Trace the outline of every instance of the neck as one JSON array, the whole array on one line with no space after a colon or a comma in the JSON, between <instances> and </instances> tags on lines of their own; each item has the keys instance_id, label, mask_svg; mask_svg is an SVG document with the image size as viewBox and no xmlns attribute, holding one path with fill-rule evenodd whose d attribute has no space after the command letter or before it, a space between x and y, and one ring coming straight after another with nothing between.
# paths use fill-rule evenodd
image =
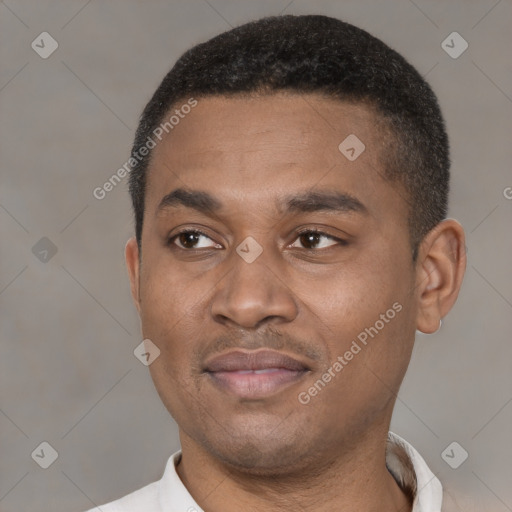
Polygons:
<instances>
[{"instance_id":1,"label":"neck","mask_svg":"<svg viewBox=\"0 0 512 512\"><path fill-rule=\"evenodd\" d=\"M227 466L205 450L183 432L180 432L182 456L177 468L178 475L198 504L207 512L237 512L241 509L262 512L283 512L292 509L318 512L327 510L349 512L412 512L411 500L400 488L386 467L386 452L387 430L362 437L351 449L327 450L323 453L318 449L318 461L309 463L307 469L301 468L295 472L291 471L285 475L256 475Z\"/></svg>"}]
</instances>

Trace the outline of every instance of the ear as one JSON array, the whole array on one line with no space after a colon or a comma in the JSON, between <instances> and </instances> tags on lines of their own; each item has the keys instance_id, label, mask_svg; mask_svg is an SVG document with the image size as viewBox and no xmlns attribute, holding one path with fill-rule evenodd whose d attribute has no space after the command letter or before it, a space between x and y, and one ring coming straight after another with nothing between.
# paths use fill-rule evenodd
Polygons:
<instances>
[{"instance_id":1,"label":"ear","mask_svg":"<svg viewBox=\"0 0 512 512\"><path fill-rule=\"evenodd\" d=\"M129 275L132 297L139 314L141 310L140 307L139 280L139 247L134 236L127 241L125 248L125 259Z\"/></svg>"},{"instance_id":2,"label":"ear","mask_svg":"<svg viewBox=\"0 0 512 512\"><path fill-rule=\"evenodd\" d=\"M461 286L466 266L465 234L462 227L455 219L446 219L433 228L425 237L421 243L418 255L416 284L417 288L418 308L416 324L419 331L429 334L436 332L440 325L441 319L450 311L456 300Z\"/></svg>"}]
</instances>

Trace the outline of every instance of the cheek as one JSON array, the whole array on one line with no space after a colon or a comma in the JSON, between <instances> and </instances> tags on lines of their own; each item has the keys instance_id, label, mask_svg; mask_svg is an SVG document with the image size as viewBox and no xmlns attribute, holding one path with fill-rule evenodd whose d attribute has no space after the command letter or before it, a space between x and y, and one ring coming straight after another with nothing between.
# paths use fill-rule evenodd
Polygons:
<instances>
[{"instance_id":1,"label":"cheek","mask_svg":"<svg viewBox=\"0 0 512 512\"><path fill-rule=\"evenodd\" d=\"M161 250L147 251L147 261L143 261L140 283L141 307L142 305L141 318L147 328L154 328L169 329L172 325L182 321L186 316L189 307L188 303L197 292L194 288L194 281L183 279L180 269L175 268L165 252ZM154 253L153 258L150 253Z\"/></svg>"},{"instance_id":2,"label":"cheek","mask_svg":"<svg viewBox=\"0 0 512 512\"><path fill-rule=\"evenodd\" d=\"M160 355L149 367L152 379L160 397L169 412L175 419L182 418L188 408L192 408L192 403L198 400L197 379L193 377L195 356L191 340L198 340L205 328L193 321L184 301L166 299L166 295L159 301L155 298L159 295L155 291L153 303L148 302L141 318L144 337L152 340L159 347Z\"/></svg>"},{"instance_id":3,"label":"cheek","mask_svg":"<svg viewBox=\"0 0 512 512\"><path fill-rule=\"evenodd\" d=\"M363 303L354 304L349 301L345 304L338 304L331 314L336 315L330 325L332 334L328 343L329 361L326 368L319 371L310 385L316 386L315 382L325 377L325 373L335 374L333 378L327 377L330 382L312 402L312 407L320 413L323 408L328 408L331 425L344 424L357 434L365 423L371 423L376 416L386 411L398 392L410 359L414 337L409 328L408 313L406 307L399 301L390 303L388 296L379 302L373 298Z\"/></svg>"},{"instance_id":4,"label":"cheek","mask_svg":"<svg viewBox=\"0 0 512 512\"><path fill-rule=\"evenodd\" d=\"M160 357L151 365L150 369L155 372L155 376L161 376L166 379L179 380L185 369L190 367L192 345L188 340L197 340L204 328L198 322L205 316L194 317L194 311L197 307L198 299L202 296L199 290L194 289L194 284L190 282L185 283L177 277L176 272L168 270L153 271L150 275L144 275L141 280L141 319L143 336L152 340L160 350Z\"/></svg>"},{"instance_id":5,"label":"cheek","mask_svg":"<svg viewBox=\"0 0 512 512\"><path fill-rule=\"evenodd\" d=\"M318 284L315 296L311 294L305 299L316 311L319 316L338 328L342 327L356 329L362 329L372 322L378 319L378 315L388 309L401 295L399 277L391 275L391 270L385 262L376 258L369 261L359 260L350 265L341 266L324 279L322 283Z\"/></svg>"},{"instance_id":6,"label":"cheek","mask_svg":"<svg viewBox=\"0 0 512 512\"><path fill-rule=\"evenodd\" d=\"M351 361L350 366L369 365L376 368L388 368L392 375L393 371L401 372L403 364L410 356L410 346L414 336L411 319L414 314L410 291L414 279L407 270L410 265L402 256L381 250L361 257L353 265L342 267L320 286L315 296L311 295L305 299L319 321L328 329L328 351L332 361L348 352L355 341L362 349ZM353 374L355 381L360 377Z\"/></svg>"}]
</instances>

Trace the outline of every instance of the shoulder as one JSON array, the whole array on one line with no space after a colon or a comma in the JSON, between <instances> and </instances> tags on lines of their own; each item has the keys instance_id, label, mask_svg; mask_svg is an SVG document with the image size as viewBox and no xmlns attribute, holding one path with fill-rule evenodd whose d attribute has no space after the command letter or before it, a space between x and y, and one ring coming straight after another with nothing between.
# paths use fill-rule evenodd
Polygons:
<instances>
[{"instance_id":1,"label":"shoulder","mask_svg":"<svg viewBox=\"0 0 512 512\"><path fill-rule=\"evenodd\" d=\"M90 509L85 512L139 512L143 510L145 512L160 512L161 510L159 503L158 490L158 482L153 482L121 498L106 504Z\"/></svg>"}]
</instances>

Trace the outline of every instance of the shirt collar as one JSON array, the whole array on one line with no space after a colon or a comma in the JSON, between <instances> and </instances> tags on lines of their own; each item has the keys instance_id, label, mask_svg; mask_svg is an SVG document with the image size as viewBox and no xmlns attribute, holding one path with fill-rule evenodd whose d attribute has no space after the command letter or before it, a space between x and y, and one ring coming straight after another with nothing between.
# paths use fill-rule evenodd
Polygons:
<instances>
[{"instance_id":1,"label":"shirt collar","mask_svg":"<svg viewBox=\"0 0 512 512\"><path fill-rule=\"evenodd\" d=\"M389 432L386 454L386 466L404 492L413 496L413 507L412 512L440 512L442 501L442 487L440 482L431 471L424 460L412 445L396 434ZM181 451L177 451L169 458L162 478L158 483L158 491L161 510L168 512L204 512L195 501L183 484L176 470L176 466L181 457Z\"/></svg>"},{"instance_id":2,"label":"shirt collar","mask_svg":"<svg viewBox=\"0 0 512 512\"><path fill-rule=\"evenodd\" d=\"M389 432L386 454L386 466L404 492L413 497L413 505L412 512L441 512L443 491L441 483L428 467L425 461L419 453L412 445L396 434Z\"/></svg>"}]
</instances>

